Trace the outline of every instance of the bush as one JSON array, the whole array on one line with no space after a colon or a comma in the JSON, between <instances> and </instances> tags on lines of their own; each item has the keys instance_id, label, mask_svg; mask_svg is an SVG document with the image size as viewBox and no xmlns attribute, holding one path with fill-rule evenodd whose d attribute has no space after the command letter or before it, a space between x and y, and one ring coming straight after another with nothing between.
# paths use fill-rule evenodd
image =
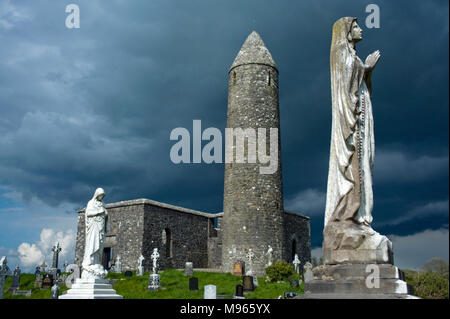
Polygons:
<instances>
[{"instance_id":1,"label":"bush","mask_svg":"<svg viewBox=\"0 0 450 319\"><path fill-rule=\"evenodd\" d=\"M414 290L414 295L426 299L449 299L449 282L447 278L441 274L434 272L428 272L416 271L418 272L410 271L405 271L406 281L413 286Z\"/></svg>"},{"instance_id":2,"label":"bush","mask_svg":"<svg viewBox=\"0 0 450 319\"><path fill-rule=\"evenodd\" d=\"M288 280L295 274L294 269L288 262L284 261L280 261L266 268L266 273L269 278L271 282L275 282L284 280Z\"/></svg>"}]
</instances>

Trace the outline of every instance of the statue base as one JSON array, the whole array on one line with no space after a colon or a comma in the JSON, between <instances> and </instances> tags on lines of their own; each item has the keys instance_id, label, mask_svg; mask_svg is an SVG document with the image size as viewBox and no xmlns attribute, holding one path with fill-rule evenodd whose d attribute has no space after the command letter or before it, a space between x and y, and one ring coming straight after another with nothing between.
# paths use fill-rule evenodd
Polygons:
<instances>
[{"instance_id":1,"label":"statue base","mask_svg":"<svg viewBox=\"0 0 450 319\"><path fill-rule=\"evenodd\" d=\"M116 291L112 287L108 280L102 279L83 279L77 278L71 289L68 290L66 294L59 296L59 299L123 299L123 296L116 294Z\"/></svg>"},{"instance_id":2,"label":"statue base","mask_svg":"<svg viewBox=\"0 0 450 319\"><path fill-rule=\"evenodd\" d=\"M150 277L149 281L148 290L152 291L156 291L159 289L160 285L160 275L158 274L151 274Z\"/></svg>"},{"instance_id":3,"label":"statue base","mask_svg":"<svg viewBox=\"0 0 450 319\"><path fill-rule=\"evenodd\" d=\"M381 235L370 227L362 224L357 224L351 221L346 221L342 222L329 222L324 229L323 233L324 237L323 246L323 261L325 265L346 264L393 264L393 253L391 241L385 236Z\"/></svg>"},{"instance_id":4,"label":"statue base","mask_svg":"<svg viewBox=\"0 0 450 319\"><path fill-rule=\"evenodd\" d=\"M306 294L296 297L298 299L403 299L418 298L413 295L413 287L404 281L404 273L396 267L390 264L340 264L338 265L321 265L313 269L313 279L305 283L304 288Z\"/></svg>"}]
</instances>

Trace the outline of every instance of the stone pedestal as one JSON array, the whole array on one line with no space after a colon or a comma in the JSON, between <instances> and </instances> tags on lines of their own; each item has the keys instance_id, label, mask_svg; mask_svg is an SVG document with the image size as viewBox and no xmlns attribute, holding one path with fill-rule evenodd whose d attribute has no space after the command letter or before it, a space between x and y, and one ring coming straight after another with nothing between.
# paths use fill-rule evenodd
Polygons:
<instances>
[{"instance_id":1,"label":"stone pedestal","mask_svg":"<svg viewBox=\"0 0 450 319\"><path fill-rule=\"evenodd\" d=\"M149 281L148 290L155 291L157 291L159 289L160 285L160 275L158 274L151 274L150 277Z\"/></svg>"},{"instance_id":2,"label":"stone pedestal","mask_svg":"<svg viewBox=\"0 0 450 319\"><path fill-rule=\"evenodd\" d=\"M59 296L59 299L123 299L123 296L116 294L116 291L112 287L108 280L102 279L83 279L77 278L71 289L67 291L67 293L63 295Z\"/></svg>"},{"instance_id":3,"label":"stone pedestal","mask_svg":"<svg viewBox=\"0 0 450 319\"><path fill-rule=\"evenodd\" d=\"M404 281L404 273L394 266L390 264L340 264L338 265L321 265L313 269L314 278L310 281L305 283L305 294L295 298L306 299L401 299L418 298L413 295L413 288Z\"/></svg>"}]
</instances>

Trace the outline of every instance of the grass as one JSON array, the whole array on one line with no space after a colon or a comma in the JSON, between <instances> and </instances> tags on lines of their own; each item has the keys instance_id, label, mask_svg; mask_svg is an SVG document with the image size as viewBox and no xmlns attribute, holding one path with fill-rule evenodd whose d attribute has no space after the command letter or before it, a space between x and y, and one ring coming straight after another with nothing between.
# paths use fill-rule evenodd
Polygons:
<instances>
[{"instance_id":1,"label":"grass","mask_svg":"<svg viewBox=\"0 0 450 319\"><path fill-rule=\"evenodd\" d=\"M35 274L21 274L20 279L20 290L31 290L32 292L31 297L27 297L22 295L13 295L13 293L8 291L12 283L12 276L10 276L6 279L4 287L4 293L3 298L6 299L51 299L51 288L45 289L38 288L34 287L35 278ZM64 291L68 289L65 285L60 287L60 295Z\"/></svg>"},{"instance_id":2,"label":"grass","mask_svg":"<svg viewBox=\"0 0 450 319\"><path fill-rule=\"evenodd\" d=\"M195 272L194 274L198 279L199 291L189 291L189 277L184 276L184 272L170 269L160 272L161 280L161 286L158 291L147 291L149 276L149 272L145 273L144 276L136 276L134 271L132 277L125 277L124 274L108 273L107 279L118 279L113 287L119 295L122 295L126 299L203 299L204 287L206 285L213 284L217 286L217 295L227 295L224 299L230 299L235 292L235 286L242 283L242 276L236 276L231 274L203 272ZM246 294L246 299L276 299L279 295L284 296L284 292L289 291L294 291L298 294L303 294L303 285L297 288L291 287L289 282L267 283L263 277L258 278L259 285L254 291ZM51 295L51 288L42 290L34 287L35 276L32 274L22 274L20 282L20 290L32 290L32 297L18 296L13 296L11 292L7 292L12 282L12 278L9 276L5 283L5 288L4 299L50 299ZM68 289L66 286L60 286L60 294L64 291Z\"/></svg>"}]
</instances>

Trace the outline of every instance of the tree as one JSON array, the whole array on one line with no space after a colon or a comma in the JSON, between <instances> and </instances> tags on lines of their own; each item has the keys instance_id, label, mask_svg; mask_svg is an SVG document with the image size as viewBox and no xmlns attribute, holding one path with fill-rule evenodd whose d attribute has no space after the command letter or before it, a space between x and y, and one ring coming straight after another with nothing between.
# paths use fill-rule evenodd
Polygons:
<instances>
[{"instance_id":1,"label":"tree","mask_svg":"<svg viewBox=\"0 0 450 319\"><path fill-rule=\"evenodd\" d=\"M435 257L430 259L423 265L423 268L424 272L429 273L436 273L447 278L449 277L449 265L444 259Z\"/></svg>"}]
</instances>

